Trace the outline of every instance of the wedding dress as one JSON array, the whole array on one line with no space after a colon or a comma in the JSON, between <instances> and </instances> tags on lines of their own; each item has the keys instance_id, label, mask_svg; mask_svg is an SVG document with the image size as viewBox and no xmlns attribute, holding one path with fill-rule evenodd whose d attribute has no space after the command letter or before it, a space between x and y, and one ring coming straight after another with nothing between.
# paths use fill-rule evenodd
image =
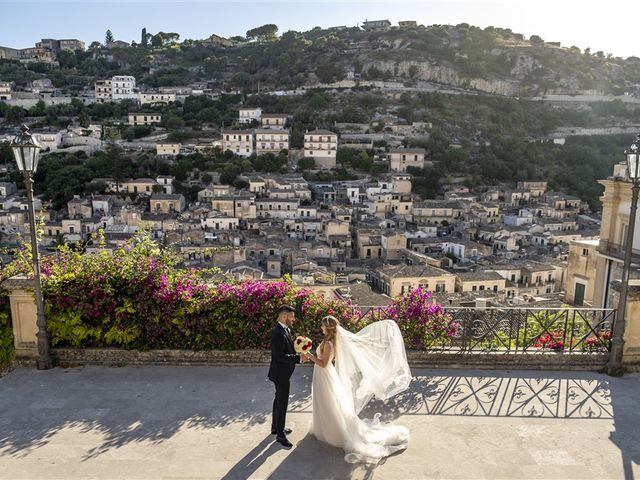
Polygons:
<instances>
[{"instance_id":1,"label":"wedding dress","mask_svg":"<svg viewBox=\"0 0 640 480\"><path fill-rule=\"evenodd\" d=\"M372 397L384 400L408 388L411 378L401 334L396 323L389 319L373 323L354 334L338 326L333 352L326 367L314 366L312 385L312 432L317 439L345 451L345 461L352 463L377 463L384 457L407 447L410 432L403 426L380 422L380 413L376 413L373 419L361 419L357 416ZM335 351L336 366L332 363ZM318 346L317 355L321 352Z\"/></svg>"}]
</instances>

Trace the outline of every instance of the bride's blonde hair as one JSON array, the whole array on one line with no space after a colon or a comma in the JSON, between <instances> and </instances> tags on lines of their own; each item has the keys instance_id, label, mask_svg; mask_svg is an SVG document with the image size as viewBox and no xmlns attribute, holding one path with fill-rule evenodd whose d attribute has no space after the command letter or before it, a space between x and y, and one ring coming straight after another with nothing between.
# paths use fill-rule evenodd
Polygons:
<instances>
[{"instance_id":1,"label":"bride's blonde hair","mask_svg":"<svg viewBox=\"0 0 640 480\"><path fill-rule=\"evenodd\" d=\"M341 323L333 316L329 315L322 318L322 325L326 328L326 332L325 336L324 341L331 341L335 350L336 342L336 338L337 328Z\"/></svg>"}]
</instances>

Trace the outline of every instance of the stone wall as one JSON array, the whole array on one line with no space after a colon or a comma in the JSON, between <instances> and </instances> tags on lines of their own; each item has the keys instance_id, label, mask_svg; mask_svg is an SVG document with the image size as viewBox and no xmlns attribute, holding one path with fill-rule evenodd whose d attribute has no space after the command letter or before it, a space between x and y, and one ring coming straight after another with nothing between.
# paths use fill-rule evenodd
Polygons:
<instances>
[{"instance_id":1,"label":"stone wall","mask_svg":"<svg viewBox=\"0 0 640 480\"><path fill-rule=\"evenodd\" d=\"M112 349L87 349L53 348L53 354L58 365L68 367L90 364L112 366L135 365L231 365L239 366L254 365L268 365L271 352L264 350L212 351L155 350L141 352L132 350ZM460 353L408 351L407 355L410 366L422 368L467 368L490 369L545 370L578 370L599 371L605 366L608 354L566 354L550 352L530 354L486 353ZM304 368L312 363L300 365Z\"/></svg>"},{"instance_id":2,"label":"stone wall","mask_svg":"<svg viewBox=\"0 0 640 480\"><path fill-rule=\"evenodd\" d=\"M118 366L125 365L234 365L267 364L270 358L270 352L261 350L208 351L170 350L159 350L141 351L118 349L98 349L92 348L84 349L62 348L51 349L56 362L61 366L73 366L89 364Z\"/></svg>"}]
</instances>

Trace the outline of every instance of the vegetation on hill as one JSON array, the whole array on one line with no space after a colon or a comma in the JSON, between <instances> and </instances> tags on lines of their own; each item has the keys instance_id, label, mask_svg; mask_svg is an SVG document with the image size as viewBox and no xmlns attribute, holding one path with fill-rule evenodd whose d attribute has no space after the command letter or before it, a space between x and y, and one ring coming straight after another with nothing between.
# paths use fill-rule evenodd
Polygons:
<instances>
[{"instance_id":1,"label":"vegetation on hill","mask_svg":"<svg viewBox=\"0 0 640 480\"><path fill-rule=\"evenodd\" d=\"M255 91L259 88L281 90L322 82L343 80L348 71L365 79L396 80L413 83L421 79L449 85L523 96L547 93L576 93L597 91L619 95L637 89L637 79L640 75L640 58L634 57L624 59L602 52L581 51L576 47L565 48L554 42L545 42L535 35L528 39L508 29L489 27L482 29L466 24L421 26L408 29L393 28L388 31L366 32L357 28L333 29L315 28L306 32L288 31L277 37L277 25L269 24L249 30L246 37L234 37L233 41L211 35L219 40L185 40L179 44L179 34L159 32L155 35L144 33L145 41L126 48L103 48L96 42L85 52L59 52L60 69L37 63L26 66L14 61L0 60L0 78L26 86L32 79L47 75L56 87L80 90L97 79L124 73L137 76L138 82L151 87L170 86L201 82L215 88Z\"/></svg>"},{"instance_id":2,"label":"vegetation on hill","mask_svg":"<svg viewBox=\"0 0 640 480\"><path fill-rule=\"evenodd\" d=\"M317 128L337 130L336 123L369 123L369 133L390 133L391 127L378 119L393 113L399 123L429 122L434 126L428 133L404 140L408 147L425 147L433 168L415 173L414 191L431 198L441 193L442 178L465 177L470 187L528 179L548 179L552 187L573 193L597 207L600 188L596 180L607 176L630 140L624 136L568 140L565 146L539 142L561 127L604 127L640 123L640 106L619 101L560 105L531 100L526 96L547 93L633 93L640 73L640 58L623 59L602 53L563 47L534 36L528 39L505 28L440 25L368 33L356 28L289 31L277 36L278 26L270 24L250 29L245 36L226 39L213 35L204 41L184 40L175 32L142 33L141 42L125 48L105 47L95 41L86 52L58 52L59 68L40 63L27 64L0 59L0 79L24 87L37 78L51 78L54 86L79 95L96 80L118 74L134 75L142 88L194 85L224 92L218 100L194 95L172 105L139 107L134 101L87 105L76 99L68 105L47 106L42 102L27 110L0 102L0 118L12 126L26 120L35 128L51 126L64 128L73 123L85 126L94 121L105 124L106 139L136 140L156 131L149 127L130 127L121 123L127 113L144 110L162 114L162 128L169 133L168 140L178 142L210 137L222 127L233 127L239 106L259 106L266 112L291 114L291 148L301 149L305 131ZM133 155L114 150L90 156L57 154L44 157L37 186L58 207L74 195L86 193L97 187L88 182L94 176L136 177L170 173L178 178L178 190L192 200L196 189L184 186L190 169L220 173L222 182L237 183L239 174L284 171L288 168L285 155L244 158L218 152L181 156L172 165L152 154ZM427 79L450 87L476 89L476 94L425 93L407 90L399 96L366 87L331 90L315 89L298 96L272 95L272 91L344 80L349 73L352 78L399 81L410 88ZM338 157L339 168L336 172L305 173L306 178L320 180L349 179L363 173L377 175L383 172L383 165L375 160L377 151L359 152L340 149ZM11 161L10 153L0 146L0 161ZM308 158L300 162L300 171L313 167ZM493 89L506 95L488 95L481 91Z\"/></svg>"},{"instance_id":3,"label":"vegetation on hill","mask_svg":"<svg viewBox=\"0 0 640 480\"><path fill-rule=\"evenodd\" d=\"M434 160L434 166L423 171L414 171L413 191L428 198L434 198L442 190L442 180L454 177L466 178L465 184L480 191L485 185L508 184L526 180L548 180L550 190L563 191L587 201L592 211L600 210L601 206L599 199L603 189L596 181L612 175L614 164L624 161L623 151L634 140L632 135L569 137L564 145L557 145L552 142L531 142L524 139L499 137L487 144L477 145L468 145L455 149L449 148L449 139L441 133L436 133L426 144Z\"/></svg>"}]
</instances>

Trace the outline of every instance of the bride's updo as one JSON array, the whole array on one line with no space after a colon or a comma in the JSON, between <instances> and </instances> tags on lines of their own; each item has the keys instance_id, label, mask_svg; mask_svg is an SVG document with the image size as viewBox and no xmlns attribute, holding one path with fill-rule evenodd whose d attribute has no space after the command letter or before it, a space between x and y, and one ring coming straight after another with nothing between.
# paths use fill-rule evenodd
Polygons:
<instances>
[{"instance_id":1,"label":"bride's updo","mask_svg":"<svg viewBox=\"0 0 640 480\"><path fill-rule=\"evenodd\" d=\"M335 349L336 340L336 336L337 328L340 323L334 316L329 315L322 318L322 324L326 330L325 340L333 343Z\"/></svg>"}]
</instances>

